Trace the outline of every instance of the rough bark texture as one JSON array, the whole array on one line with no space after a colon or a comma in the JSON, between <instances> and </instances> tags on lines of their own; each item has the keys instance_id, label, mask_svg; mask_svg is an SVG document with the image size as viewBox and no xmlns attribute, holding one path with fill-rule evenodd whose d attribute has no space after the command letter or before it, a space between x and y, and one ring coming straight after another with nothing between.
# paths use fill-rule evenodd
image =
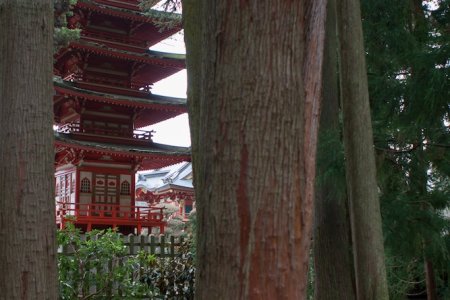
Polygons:
<instances>
[{"instance_id":1,"label":"rough bark texture","mask_svg":"<svg viewBox=\"0 0 450 300\"><path fill-rule=\"evenodd\" d=\"M198 137L193 136L199 150L195 165L198 220L198 265L196 297L200 299L305 299L306 293L308 258L312 225L312 209L321 76L322 57L324 33L325 1L220 1L204 0L202 14L204 32L201 104L199 110Z\"/></svg>"},{"instance_id":2,"label":"rough bark texture","mask_svg":"<svg viewBox=\"0 0 450 300\"><path fill-rule=\"evenodd\" d=\"M338 29L340 57L341 94L343 106L344 128L344 141L346 161L347 188L350 205L350 210L355 271L357 299L372 300L379 300L388 299L381 220L376 178L376 169L374 156L372 131L369 102L368 89L359 0L343 0L337 2Z\"/></svg>"},{"instance_id":3,"label":"rough bark texture","mask_svg":"<svg viewBox=\"0 0 450 300\"><path fill-rule=\"evenodd\" d=\"M201 135L199 130L200 126L201 84L202 50L202 28L201 15L202 11L201 6L201 0L182 0L183 10L183 23L186 52L187 82L187 95L188 111L191 136L192 161L194 170L196 169L198 150L201 141L199 139ZM198 172L194 172L194 187L197 181L196 177Z\"/></svg>"},{"instance_id":4,"label":"rough bark texture","mask_svg":"<svg viewBox=\"0 0 450 300\"><path fill-rule=\"evenodd\" d=\"M350 227L347 200L345 192L345 177L340 174L338 164L343 163L343 158L336 154L341 150L339 115L339 99L337 61L336 10L336 0L329 0L327 8L325 51L323 71L323 89L322 108L320 120L320 137L318 151L317 175L319 179L316 186L314 226L314 269L315 279L314 296L315 300L355 299L353 267L351 249ZM329 171L334 168L334 172Z\"/></svg>"},{"instance_id":5,"label":"rough bark texture","mask_svg":"<svg viewBox=\"0 0 450 300\"><path fill-rule=\"evenodd\" d=\"M0 127L0 140L2 144L0 149L0 294L2 299L57 299L57 281L55 235L56 230L53 185L53 172L52 91L52 73L53 1L1 0L0 5Z\"/></svg>"}]
</instances>

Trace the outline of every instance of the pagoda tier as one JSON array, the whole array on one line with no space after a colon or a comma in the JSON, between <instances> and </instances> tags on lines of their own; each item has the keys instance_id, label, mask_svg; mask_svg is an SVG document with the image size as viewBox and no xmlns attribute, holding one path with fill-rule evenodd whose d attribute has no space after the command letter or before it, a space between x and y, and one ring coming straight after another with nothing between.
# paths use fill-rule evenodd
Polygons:
<instances>
[{"instance_id":1,"label":"pagoda tier","mask_svg":"<svg viewBox=\"0 0 450 300\"><path fill-rule=\"evenodd\" d=\"M81 28L81 38L55 54L54 75L54 92L55 147L57 222L62 228L67 221L74 222L77 227L87 230L95 228L116 227L123 233L134 232L139 233L141 229L157 227L163 233L165 222L160 208L135 206L135 171L158 168L190 160L189 148L176 147L153 143L152 132L140 129L186 112L186 99L153 95L150 90L154 83L185 68L184 55L180 55L151 51L147 48L178 31L180 27L162 31L154 25L154 20L141 14L136 0L99 0L93 1L79 0L73 9L73 15L68 21L69 28Z\"/></svg>"},{"instance_id":2,"label":"pagoda tier","mask_svg":"<svg viewBox=\"0 0 450 300\"><path fill-rule=\"evenodd\" d=\"M97 91L103 91L120 94L133 95L137 95L149 92L152 84L171 75L185 69L184 56L180 56L182 59L166 57L164 53L154 52L149 52L142 54L138 54L112 48L102 47L98 44L82 41L78 41L70 44L68 48L60 51L56 56L56 62L54 68L54 73L65 80L77 82L79 87Z\"/></svg>"},{"instance_id":3,"label":"pagoda tier","mask_svg":"<svg viewBox=\"0 0 450 300\"><path fill-rule=\"evenodd\" d=\"M68 19L68 27L82 29L81 36L83 40L101 43L107 45L123 50L139 52L143 53L150 47L167 38L180 30L181 22L170 28L166 28L162 29L155 25L155 20L142 14L139 10L138 1L122 1L100 0L95 1L79 0L73 11L73 16ZM181 19L181 16L162 12L158 12L159 15L165 14L169 17Z\"/></svg>"},{"instance_id":4,"label":"pagoda tier","mask_svg":"<svg viewBox=\"0 0 450 300\"><path fill-rule=\"evenodd\" d=\"M122 144L116 144L94 141L88 141L73 139L70 134L55 133L55 145L56 149L55 160L56 168L59 169L67 165L76 166L84 166L90 163L97 165L107 164L105 165L117 164L119 169L124 169L124 165L127 165L127 169L135 171L155 169L185 161L190 161L190 148L165 145L152 142L150 146L141 146ZM107 168L114 168L114 166L110 166Z\"/></svg>"},{"instance_id":5,"label":"pagoda tier","mask_svg":"<svg viewBox=\"0 0 450 300\"><path fill-rule=\"evenodd\" d=\"M151 125L176 116L187 111L186 106L186 99L182 98L167 97L145 93L141 93L137 96L128 96L102 92L98 92L77 87L78 83L74 82L63 81L59 78L54 78L54 85L55 90L54 101L54 110L55 122L60 125L78 123L79 131L89 133L89 129L94 121L100 122L99 117L106 117L104 123L101 127L107 127L114 132L115 128L119 137L122 133L126 135L126 131Z\"/></svg>"}]
</instances>

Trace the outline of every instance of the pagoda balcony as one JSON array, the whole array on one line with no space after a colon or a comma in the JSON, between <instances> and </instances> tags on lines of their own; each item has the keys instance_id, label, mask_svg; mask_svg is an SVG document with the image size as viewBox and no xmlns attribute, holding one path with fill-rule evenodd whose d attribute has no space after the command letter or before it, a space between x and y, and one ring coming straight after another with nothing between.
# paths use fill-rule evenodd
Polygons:
<instances>
[{"instance_id":1,"label":"pagoda balcony","mask_svg":"<svg viewBox=\"0 0 450 300\"><path fill-rule=\"evenodd\" d=\"M90 127L85 126L81 127L79 123L68 123L58 127L57 132L61 133L70 134L80 139L85 140L112 142L120 142L120 141L134 144L138 143L139 144L151 142L154 131L137 130L121 129L108 127L104 127L94 126Z\"/></svg>"},{"instance_id":2,"label":"pagoda balcony","mask_svg":"<svg viewBox=\"0 0 450 300\"><path fill-rule=\"evenodd\" d=\"M56 223L60 229L64 228L67 222L73 223L77 227L87 231L98 228L116 228L121 232L126 233L135 232L140 235L142 229L147 228L150 232L153 227L159 228L160 233L164 233L164 227L166 224L163 213L164 208L149 207L127 206L114 204L98 203L85 204L56 202Z\"/></svg>"}]
</instances>

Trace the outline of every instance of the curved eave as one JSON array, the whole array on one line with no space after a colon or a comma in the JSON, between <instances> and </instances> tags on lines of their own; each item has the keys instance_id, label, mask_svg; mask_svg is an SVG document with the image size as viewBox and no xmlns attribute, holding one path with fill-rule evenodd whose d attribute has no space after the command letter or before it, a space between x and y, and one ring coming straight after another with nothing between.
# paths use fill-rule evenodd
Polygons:
<instances>
[{"instance_id":1,"label":"curved eave","mask_svg":"<svg viewBox=\"0 0 450 300\"><path fill-rule=\"evenodd\" d=\"M179 53L173 53L160 51L152 50L148 50L145 52L152 56L161 58L166 59L172 59L185 60L186 56L185 54Z\"/></svg>"},{"instance_id":2,"label":"curved eave","mask_svg":"<svg viewBox=\"0 0 450 300\"><path fill-rule=\"evenodd\" d=\"M83 150L90 150L101 153L105 152L112 154L134 157L145 157L149 155L168 156L166 157L175 156L179 156L185 158L190 162L190 148L186 147L180 147L154 143L149 143L149 147L143 146L134 146L104 143L83 141L70 138L67 134L55 133L55 144L61 146L72 147Z\"/></svg>"},{"instance_id":3,"label":"curved eave","mask_svg":"<svg viewBox=\"0 0 450 300\"><path fill-rule=\"evenodd\" d=\"M167 58L149 57L149 54L138 55L134 53L119 50L111 48L102 48L100 44L93 43L87 42L82 43L78 42L72 42L67 49L69 52L71 48L96 54L119 59L137 62L145 63L151 65L157 65L165 67L170 67L175 68L181 70L186 68L184 60L175 59ZM58 55L59 57L63 56L66 51Z\"/></svg>"},{"instance_id":4,"label":"curved eave","mask_svg":"<svg viewBox=\"0 0 450 300\"><path fill-rule=\"evenodd\" d=\"M101 93L78 88L70 85L54 81L54 88L58 93L92 101L107 103L121 106L143 108L177 112L182 113L187 112L186 99L178 98L159 96L154 97L160 99L149 99L133 97L124 97L120 95L105 93Z\"/></svg>"},{"instance_id":5,"label":"curved eave","mask_svg":"<svg viewBox=\"0 0 450 300\"><path fill-rule=\"evenodd\" d=\"M194 192L194 188L189 186L190 187L186 186L178 185L173 183L169 183L156 188L154 189L157 191L162 193L170 190L182 191L189 192Z\"/></svg>"},{"instance_id":6,"label":"curved eave","mask_svg":"<svg viewBox=\"0 0 450 300\"><path fill-rule=\"evenodd\" d=\"M141 11L135 11L128 9L123 8L119 8L107 5L103 3L101 5L97 4L89 3L89 1L78 1L76 5L77 7L87 9L91 11L103 14L135 21L143 22L151 24L155 23L154 19L148 16L143 15ZM175 33L181 30L181 22L180 25L177 25L172 28L167 30L168 31Z\"/></svg>"},{"instance_id":7,"label":"curved eave","mask_svg":"<svg viewBox=\"0 0 450 300\"><path fill-rule=\"evenodd\" d=\"M55 147L62 147L71 148L79 150L83 150L88 152L102 154L119 157L123 157L138 158L142 160L139 170L141 171L163 167L178 163L182 161L191 161L190 148L171 146L161 144L151 143L148 147L120 145L115 144L97 143L76 140L69 138L66 134L55 133Z\"/></svg>"}]
</instances>

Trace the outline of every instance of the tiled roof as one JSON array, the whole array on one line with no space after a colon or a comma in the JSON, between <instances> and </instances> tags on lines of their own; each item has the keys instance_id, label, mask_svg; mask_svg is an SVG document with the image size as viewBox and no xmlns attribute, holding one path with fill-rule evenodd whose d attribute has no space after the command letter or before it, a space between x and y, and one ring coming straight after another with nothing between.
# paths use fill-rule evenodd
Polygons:
<instances>
[{"instance_id":1,"label":"tiled roof","mask_svg":"<svg viewBox=\"0 0 450 300\"><path fill-rule=\"evenodd\" d=\"M72 138L67 134L59 133L55 132L55 143L59 145L64 145L100 152L106 152L114 154L115 153L119 155L142 156L154 155L163 156L178 156L185 157L190 161L190 147L183 147L173 146L149 142L148 146L127 145L121 144L104 143L88 141L76 140Z\"/></svg>"},{"instance_id":2,"label":"tiled roof","mask_svg":"<svg viewBox=\"0 0 450 300\"><path fill-rule=\"evenodd\" d=\"M147 98L141 97L137 97L98 92L77 87L72 83L55 76L53 80L54 86L62 92L66 91L69 93L76 94L73 96L84 97L89 100L108 102L114 102L119 105L130 106L147 106L164 105L165 109L172 107L178 107L184 109L186 108L186 98L182 98L170 97L152 94L148 94Z\"/></svg>"}]
</instances>

